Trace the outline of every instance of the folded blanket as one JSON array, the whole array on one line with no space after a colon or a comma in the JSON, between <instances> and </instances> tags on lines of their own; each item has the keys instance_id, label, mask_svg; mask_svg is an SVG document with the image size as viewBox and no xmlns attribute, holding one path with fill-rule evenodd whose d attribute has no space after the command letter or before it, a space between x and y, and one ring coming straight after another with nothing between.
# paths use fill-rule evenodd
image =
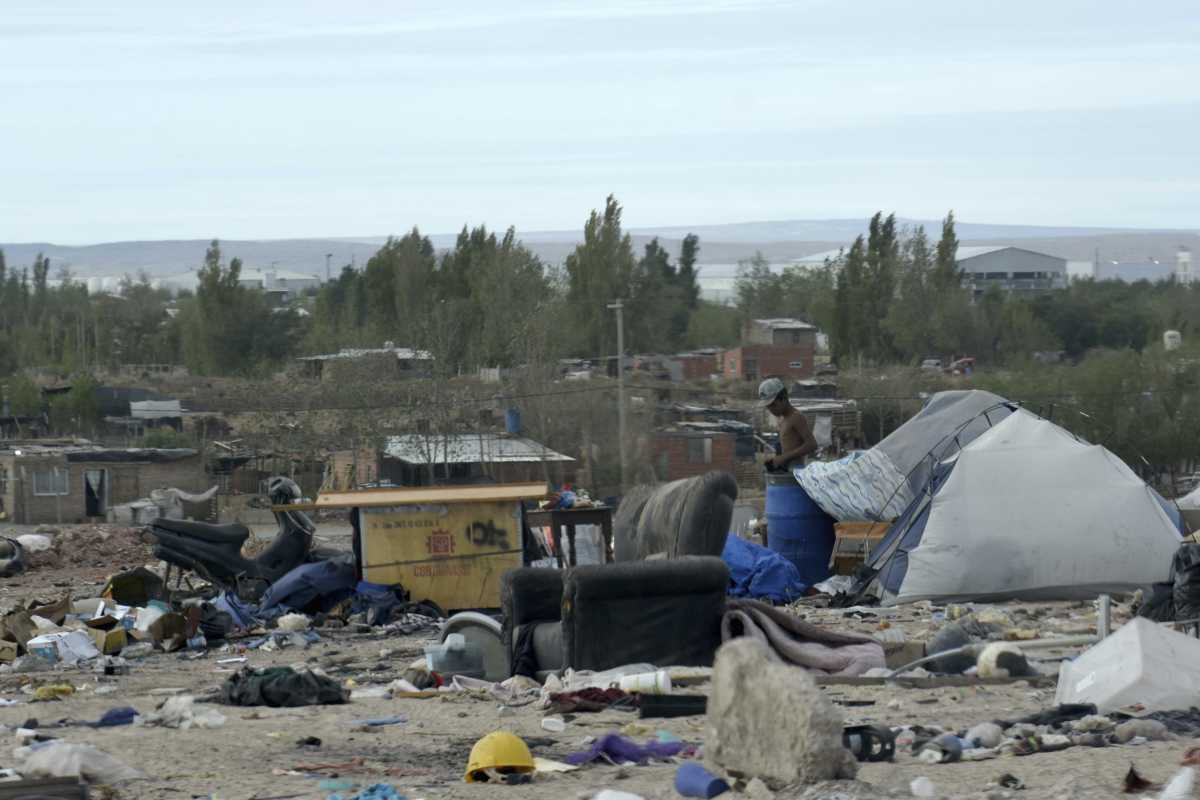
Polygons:
<instances>
[{"instance_id":1,"label":"folded blanket","mask_svg":"<svg viewBox=\"0 0 1200 800\"><path fill-rule=\"evenodd\" d=\"M863 674L872 669L886 667L884 651L880 643L863 634L834 632L808 623L783 610L755 600L729 599L721 625L723 642L741 636L749 636L765 643L776 660L824 674L853 676Z\"/></svg>"}]
</instances>

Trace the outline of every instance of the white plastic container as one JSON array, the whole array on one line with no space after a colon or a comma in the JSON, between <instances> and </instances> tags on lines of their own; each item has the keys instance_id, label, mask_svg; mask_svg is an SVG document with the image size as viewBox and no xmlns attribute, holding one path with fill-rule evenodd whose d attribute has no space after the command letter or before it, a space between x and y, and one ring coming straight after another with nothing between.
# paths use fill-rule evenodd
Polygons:
<instances>
[{"instance_id":1,"label":"white plastic container","mask_svg":"<svg viewBox=\"0 0 1200 800\"><path fill-rule=\"evenodd\" d=\"M653 672L630 675L621 678L618 685L620 689L626 692L659 695L670 694L672 690L672 683L669 675L664 669Z\"/></svg>"},{"instance_id":2,"label":"white plastic container","mask_svg":"<svg viewBox=\"0 0 1200 800\"><path fill-rule=\"evenodd\" d=\"M1072 661L1064 661L1061 665L1055 703L1093 703L1103 715L1135 704L1146 712L1174 710L1195 705L1200 692L1200 641L1139 616Z\"/></svg>"}]
</instances>

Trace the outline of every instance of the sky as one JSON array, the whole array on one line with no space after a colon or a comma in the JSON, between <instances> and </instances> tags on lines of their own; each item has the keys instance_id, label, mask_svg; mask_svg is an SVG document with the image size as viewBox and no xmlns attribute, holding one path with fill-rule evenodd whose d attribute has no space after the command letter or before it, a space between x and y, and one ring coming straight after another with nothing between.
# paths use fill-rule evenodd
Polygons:
<instances>
[{"instance_id":1,"label":"sky","mask_svg":"<svg viewBox=\"0 0 1200 800\"><path fill-rule=\"evenodd\" d=\"M1200 18L1193 0L1008 0L1001 2L854 0L657 0L396 2L272 0L192 3L5 0L0 18L0 241L75 244L134 239L376 236L410 229L439 234L475 224L531 230L577 229L610 192L618 197L628 227L793 219L858 218L883 208L913 218L938 218L952 207L962 220L993 223L1188 228L1200 227Z\"/></svg>"}]
</instances>

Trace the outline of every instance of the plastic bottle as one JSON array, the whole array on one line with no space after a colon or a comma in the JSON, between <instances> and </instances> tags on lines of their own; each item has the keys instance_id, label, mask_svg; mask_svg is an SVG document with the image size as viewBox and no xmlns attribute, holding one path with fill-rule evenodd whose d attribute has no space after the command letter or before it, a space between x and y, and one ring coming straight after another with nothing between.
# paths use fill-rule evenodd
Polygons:
<instances>
[{"instance_id":1,"label":"plastic bottle","mask_svg":"<svg viewBox=\"0 0 1200 800\"><path fill-rule=\"evenodd\" d=\"M663 670L658 671L628 675L619 680L619 688L625 692L660 695L672 693L672 684L669 674Z\"/></svg>"}]
</instances>

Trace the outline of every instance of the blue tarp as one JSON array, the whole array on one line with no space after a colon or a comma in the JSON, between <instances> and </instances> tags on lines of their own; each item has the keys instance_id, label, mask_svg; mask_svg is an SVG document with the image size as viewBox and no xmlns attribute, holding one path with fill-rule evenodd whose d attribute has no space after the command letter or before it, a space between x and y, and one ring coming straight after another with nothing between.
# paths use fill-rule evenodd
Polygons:
<instances>
[{"instance_id":1,"label":"blue tarp","mask_svg":"<svg viewBox=\"0 0 1200 800\"><path fill-rule=\"evenodd\" d=\"M277 580L260 599L258 615L263 618L274 619L291 611L300 611L315 603L321 611L328 610L342 600L352 595L357 581L355 563L348 552L345 556L298 566Z\"/></svg>"},{"instance_id":2,"label":"blue tarp","mask_svg":"<svg viewBox=\"0 0 1200 800\"><path fill-rule=\"evenodd\" d=\"M729 568L731 577L728 595L735 597L746 597L778 603L790 602L804 595L807 587L802 581L797 567L780 554L731 533L727 538L721 556Z\"/></svg>"}]
</instances>

